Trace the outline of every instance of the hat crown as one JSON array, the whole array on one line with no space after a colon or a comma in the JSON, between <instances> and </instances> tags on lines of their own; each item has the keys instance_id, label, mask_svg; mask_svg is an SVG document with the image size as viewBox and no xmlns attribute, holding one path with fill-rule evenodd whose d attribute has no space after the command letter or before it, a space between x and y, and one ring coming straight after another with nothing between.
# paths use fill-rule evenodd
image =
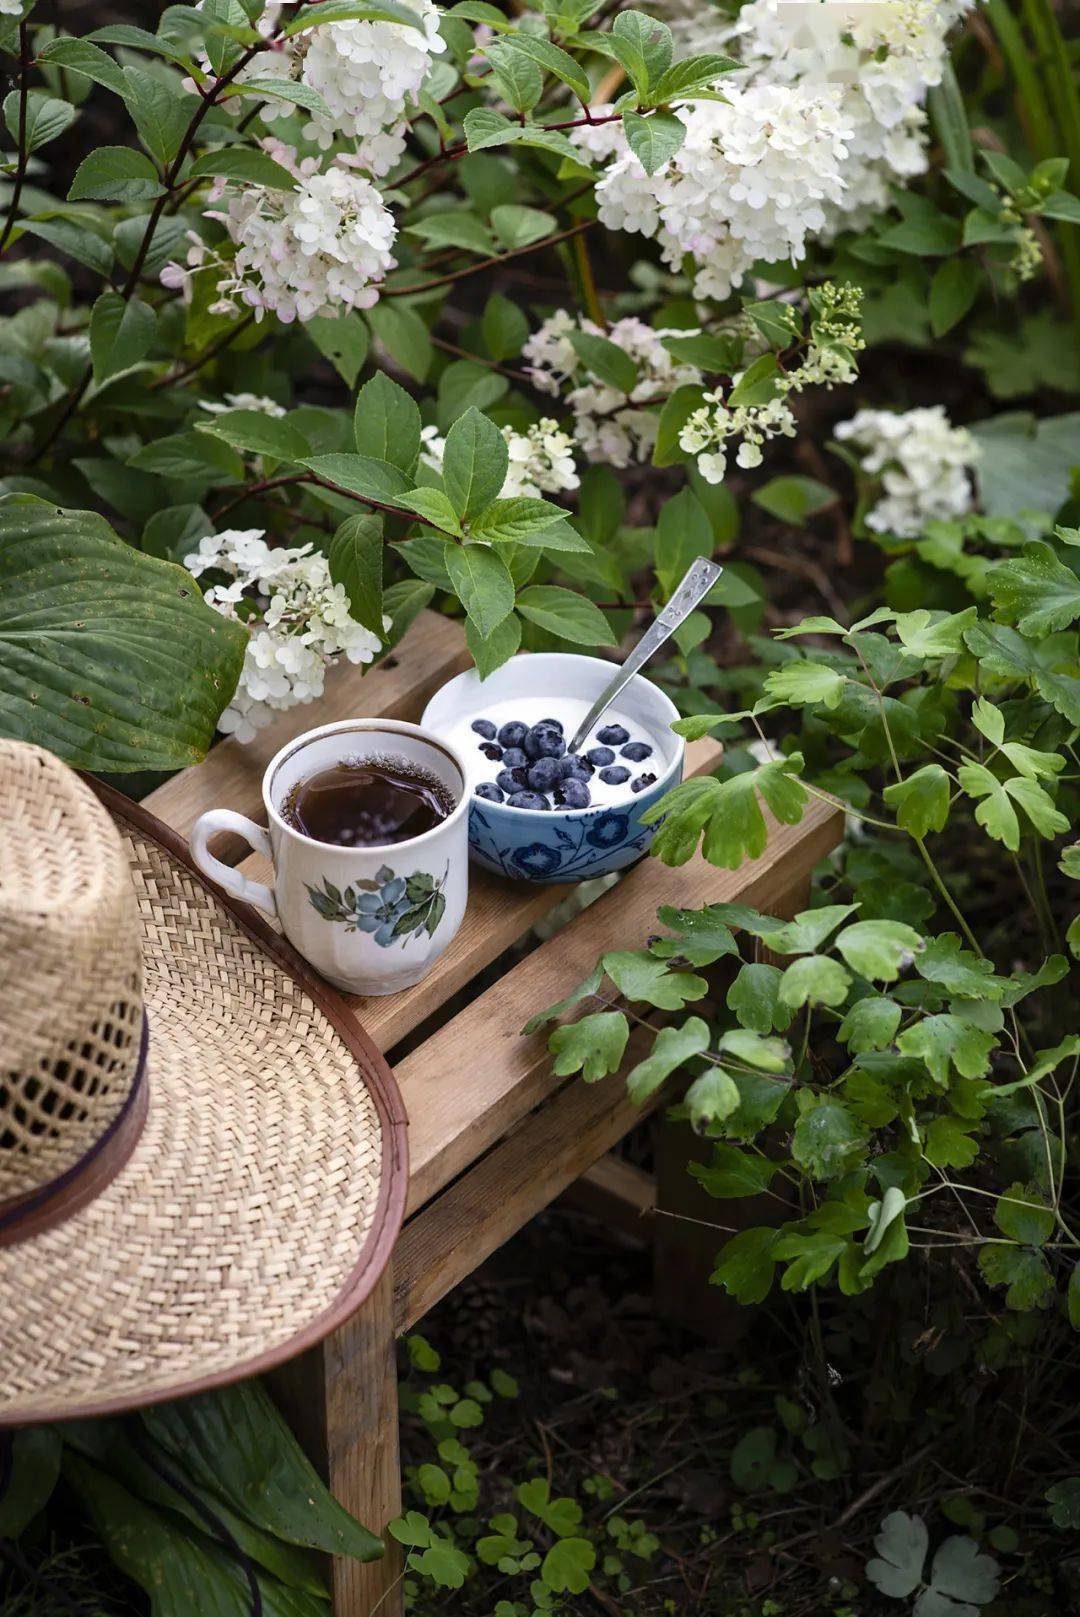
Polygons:
<instances>
[{"instance_id":1,"label":"hat crown","mask_svg":"<svg viewBox=\"0 0 1080 1617\"><path fill-rule=\"evenodd\" d=\"M0 741L0 1215L76 1171L118 1122L139 1078L143 1015L140 929L135 895L121 839L113 821L86 785L51 753L20 742Z\"/></svg>"}]
</instances>

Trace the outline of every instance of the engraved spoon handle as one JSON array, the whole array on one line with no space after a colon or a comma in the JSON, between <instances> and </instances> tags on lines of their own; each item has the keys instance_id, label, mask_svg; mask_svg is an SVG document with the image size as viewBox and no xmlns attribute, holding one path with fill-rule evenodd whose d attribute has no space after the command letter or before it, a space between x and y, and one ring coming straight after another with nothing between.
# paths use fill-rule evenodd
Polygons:
<instances>
[{"instance_id":1,"label":"engraved spoon handle","mask_svg":"<svg viewBox=\"0 0 1080 1617\"><path fill-rule=\"evenodd\" d=\"M644 665L703 600L723 572L719 565L705 558L699 558L692 563L678 587L646 632L590 709L583 722L569 743L567 752L576 753L600 717Z\"/></svg>"}]
</instances>

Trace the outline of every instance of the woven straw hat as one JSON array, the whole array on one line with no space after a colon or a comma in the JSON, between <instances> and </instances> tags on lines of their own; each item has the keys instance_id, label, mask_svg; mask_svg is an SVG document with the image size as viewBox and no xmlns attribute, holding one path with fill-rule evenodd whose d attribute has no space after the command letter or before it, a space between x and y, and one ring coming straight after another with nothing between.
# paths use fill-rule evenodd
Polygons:
<instances>
[{"instance_id":1,"label":"woven straw hat","mask_svg":"<svg viewBox=\"0 0 1080 1617\"><path fill-rule=\"evenodd\" d=\"M0 1426L117 1411L262 1372L319 1340L363 1302L388 1258L402 1216L407 1180L404 1113L391 1072L331 991L316 983L290 949L265 925L209 888L190 864L182 841L143 810L102 786L92 789L49 752L0 739Z\"/></svg>"}]
</instances>

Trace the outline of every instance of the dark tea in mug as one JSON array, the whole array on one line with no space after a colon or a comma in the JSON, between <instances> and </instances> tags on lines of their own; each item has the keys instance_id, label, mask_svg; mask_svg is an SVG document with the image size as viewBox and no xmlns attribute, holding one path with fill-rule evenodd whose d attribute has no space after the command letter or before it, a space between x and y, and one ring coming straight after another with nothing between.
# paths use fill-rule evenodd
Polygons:
<instances>
[{"instance_id":1,"label":"dark tea in mug","mask_svg":"<svg viewBox=\"0 0 1080 1617\"><path fill-rule=\"evenodd\" d=\"M297 783L282 811L287 822L312 840L348 848L388 846L413 839L437 827L453 810L456 802L441 781L401 757L366 757L341 761Z\"/></svg>"}]
</instances>

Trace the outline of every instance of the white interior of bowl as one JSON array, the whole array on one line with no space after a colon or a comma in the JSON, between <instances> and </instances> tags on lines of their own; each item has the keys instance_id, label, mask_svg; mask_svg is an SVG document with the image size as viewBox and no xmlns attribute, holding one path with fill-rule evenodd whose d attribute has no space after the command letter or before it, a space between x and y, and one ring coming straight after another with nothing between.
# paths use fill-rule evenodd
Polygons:
<instances>
[{"instance_id":1,"label":"white interior of bowl","mask_svg":"<svg viewBox=\"0 0 1080 1617\"><path fill-rule=\"evenodd\" d=\"M438 735L447 735L462 720L484 715L494 704L518 698L545 697L556 715L559 697L592 703L616 671L613 664L601 659L569 653L526 653L515 656L482 681L474 668L447 682L430 701L423 715L422 726ZM668 697L643 675L635 675L613 705L652 736L660 752L663 768L658 784L664 785L683 757L684 741L670 729L680 714ZM516 815L535 817L535 811L499 804L500 809ZM557 809L559 814L590 814L595 808L577 810ZM636 801L628 792L626 802Z\"/></svg>"}]
</instances>

